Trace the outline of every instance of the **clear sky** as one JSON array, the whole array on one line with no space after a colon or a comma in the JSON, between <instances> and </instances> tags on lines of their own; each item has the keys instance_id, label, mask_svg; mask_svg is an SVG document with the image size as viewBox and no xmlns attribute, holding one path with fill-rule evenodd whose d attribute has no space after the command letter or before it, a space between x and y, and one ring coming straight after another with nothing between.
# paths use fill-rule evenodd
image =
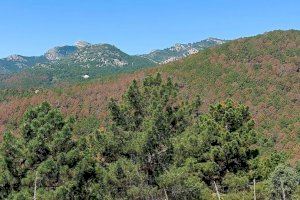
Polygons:
<instances>
[{"instance_id":1,"label":"clear sky","mask_svg":"<svg viewBox=\"0 0 300 200\"><path fill-rule=\"evenodd\" d=\"M276 29L300 29L300 0L188 0L0 0L0 58L11 54L32 55L41 55L48 49L55 46L71 44L78 40L83 40L93 43L112 43L122 50L130 54L146 53L153 49L164 48L176 43L183 43L199 41L208 37L215 37L225 39L232 39L240 37L254 35Z\"/></svg>"}]
</instances>

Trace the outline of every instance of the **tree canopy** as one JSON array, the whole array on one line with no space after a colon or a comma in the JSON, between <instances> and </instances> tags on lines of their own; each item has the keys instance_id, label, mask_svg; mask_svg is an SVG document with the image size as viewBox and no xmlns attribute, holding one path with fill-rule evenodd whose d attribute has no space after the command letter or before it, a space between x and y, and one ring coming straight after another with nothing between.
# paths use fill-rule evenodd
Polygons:
<instances>
[{"instance_id":1,"label":"tree canopy","mask_svg":"<svg viewBox=\"0 0 300 200\"><path fill-rule=\"evenodd\" d=\"M257 143L258 135L254 129L254 123L248 107L242 104L229 100L212 105L207 113L200 110L201 101L199 97L193 100L182 98L177 84L170 78L165 80L158 74L154 76L147 76L141 83L134 80L120 100L111 99L108 104L109 115L106 121L100 124L91 117L77 122L73 117L66 118L56 109L46 102L34 108L30 108L24 115L20 128L20 134L5 133L0 150L0 199L32 199L35 194L40 199L212 199L215 192L215 185L219 185L219 192L226 193L248 188L254 178L260 181L265 181L274 168L284 160L279 157L276 162L270 162L268 158L260 158ZM276 169L271 178L278 176L280 169ZM278 158L275 154L269 158ZM288 170L287 175L292 176Z\"/></svg>"}]
</instances>

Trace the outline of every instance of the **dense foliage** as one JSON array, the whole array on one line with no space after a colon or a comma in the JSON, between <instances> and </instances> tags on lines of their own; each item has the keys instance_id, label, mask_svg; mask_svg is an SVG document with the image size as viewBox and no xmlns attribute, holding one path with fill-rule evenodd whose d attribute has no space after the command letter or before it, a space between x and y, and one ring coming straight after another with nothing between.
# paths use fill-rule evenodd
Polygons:
<instances>
[{"instance_id":1,"label":"dense foliage","mask_svg":"<svg viewBox=\"0 0 300 200\"><path fill-rule=\"evenodd\" d=\"M272 157L264 157L260 156L257 142L260 136L253 130L254 124L248 107L230 100L218 103L211 106L208 112L202 112L199 108L202 102L198 96L193 102L188 99L182 99L179 95L179 86L169 77L165 82L158 73L156 76L148 76L140 83L134 80L119 101L111 99L108 105L109 114L105 123L100 126L94 116L84 119L65 118L57 109L51 107L48 103L44 103L34 108L30 108L25 114L20 125L20 133L17 137L13 133L6 132L1 143L0 156L0 199L32 199L35 195L36 199L212 199L216 192L215 186L225 199L232 194L239 195L228 199L241 199L241 191L252 197L251 188L253 178L262 185L267 184L271 187L258 186L257 191L258 198L264 199L268 196L272 196L272 184L277 184L275 177L279 176L286 181L295 171L286 168L287 172L281 173L282 168L278 168L272 173L277 165L286 161L280 154L271 155L278 160L273 162ZM290 197L295 190L297 183L293 179L292 183L287 183L286 196ZM270 185L267 178L271 180Z\"/></svg>"}]
</instances>

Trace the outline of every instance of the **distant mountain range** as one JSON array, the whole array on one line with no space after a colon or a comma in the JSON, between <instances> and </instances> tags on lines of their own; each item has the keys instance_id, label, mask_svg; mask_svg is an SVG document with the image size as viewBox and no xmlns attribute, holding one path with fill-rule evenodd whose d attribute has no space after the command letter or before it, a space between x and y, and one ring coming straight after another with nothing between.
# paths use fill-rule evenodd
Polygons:
<instances>
[{"instance_id":1,"label":"distant mountain range","mask_svg":"<svg viewBox=\"0 0 300 200\"><path fill-rule=\"evenodd\" d=\"M83 79L96 77L128 71L132 71L174 61L187 56L198 52L203 49L221 44L222 44L226 41L214 38L209 38L200 42L185 44L177 44L171 47L161 50L156 50L144 55L130 55L122 51L113 45L107 44L92 44L82 41L77 42L73 45L70 45L55 47L47 51L44 55L38 56L31 56L12 55L6 58L0 59L0 87L15 87L26 86L30 87L35 86L50 85L66 81L66 82L82 80Z\"/></svg>"},{"instance_id":2,"label":"distant mountain range","mask_svg":"<svg viewBox=\"0 0 300 200\"><path fill-rule=\"evenodd\" d=\"M190 55L193 54L198 53L199 51L204 49L210 47L225 43L227 41L215 38L209 38L199 42L184 44L175 44L175 45L165 49L161 50L155 50L147 54L142 55L142 56L160 64L163 64L177 60Z\"/></svg>"},{"instance_id":3,"label":"distant mountain range","mask_svg":"<svg viewBox=\"0 0 300 200\"><path fill-rule=\"evenodd\" d=\"M114 46L107 44L97 44L93 45L86 42L79 41L73 46L67 46L55 47L47 51L44 55L40 56L35 56L29 57L18 55L12 55L6 58L0 60L0 65L1 73L12 73L21 71L25 69L32 68L54 68L57 66L64 64L68 65L72 65L75 67L89 68L92 67L120 67L138 65L144 66L145 65L154 65L154 62L150 61L149 59L137 56L131 56L123 52Z\"/></svg>"}]
</instances>

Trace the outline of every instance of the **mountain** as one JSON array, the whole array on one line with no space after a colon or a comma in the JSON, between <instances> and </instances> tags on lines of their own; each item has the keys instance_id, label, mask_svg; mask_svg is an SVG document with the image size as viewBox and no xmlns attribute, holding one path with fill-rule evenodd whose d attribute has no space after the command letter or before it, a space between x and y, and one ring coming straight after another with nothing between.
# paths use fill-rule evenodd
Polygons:
<instances>
[{"instance_id":1,"label":"mountain","mask_svg":"<svg viewBox=\"0 0 300 200\"><path fill-rule=\"evenodd\" d=\"M225 43L225 40L210 38L199 42L187 44L179 44L163 50L157 50L145 55L129 55L123 52L115 46L108 44L93 44L83 41L76 42L75 45L68 45L55 47L49 50L43 56L28 57L17 55L13 55L3 59L0 59L0 87L28 87L47 86L64 82L82 81L86 77L93 78L101 76L106 76L112 74L124 72L128 72L161 64L176 60L198 52L203 49Z\"/></svg>"},{"instance_id":2,"label":"mountain","mask_svg":"<svg viewBox=\"0 0 300 200\"><path fill-rule=\"evenodd\" d=\"M198 53L200 50L222 44L226 42L226 40L223 40L215 38L209 38L199 42L184 44L175 44L175 45L165 49L161 50L155 50L147 54L142 55L143 57L148 58L157 63L163 64L177 60L182 59L180 58L186 57L192 54Z\"/></svg>"},{"instance_id":3,"label":"mountain","mask_svg":"<svg viewBox=\"0 0 300 200\"><path fill-rule=\"evenodd\" d=\"M93 44L93 45L83 41L77 41L74 46L67 45L65 46L55 47L47 51L44 55L40 56L35 56L29 57L18 55L12 55L6 58L0 59L0 73L5 74L9 73L13 73L22 71L26 69L43 67L48 68L55 68L55 66L63 64L74 65L88 68L91 67L114 67L133 66L137 64L146 65L150 64L152 65L155 63L145 58L140 58L137 56L131 56L123 52L114 46L107 44ZM146 63L134 63L137 61Z\"/></svg>"},{"instance_id":4,"label":"mountain","mask_svg":"<svg viewBox=\"0 0 300 200\"><path fill-rule=\"evenodd\" d=\"M35 56L29 57L18 55L11 55L6 58L0 59L0 74L4 74L18 72L22 70L27 69L33 66L38 63L45 63L49 61L43 56Z\"/></svg>"},{"instance_id":5,"label":"mountain","mask_svg":"<svg viewBox=\"0 0 300 200\"><path fill-rule=\"evenodd\" d=\"M86 42L80 41L73 46L66 46L56 47L49 50L42 56L36 57L11 56L0 60L0 87L24 87L47 86L62 82L76 81L83 80L83 77L89 77L93 78L99 76L105 76L109 74L135 70L140 68L144 68L154 66L156 63L146 58L139 56L132 56L125 53L113 45L107 44L90 44Z\"/></svg>"},{"instance_id":6,"label":"mountain","mask_svg":"<svg viewBox=\"0 0 300 200\"><path fill-rule=\"evenodd\" d=\"M229 98L245 104L249 107L255 121L255 131L265 137L259 143L263 146L262 153L270 153L276 150L284 152L290 156L290 163L300 159L300 135L299 131L300 107L300 31L296 30L288 31L274 31L255 36L235 40L204 50L180 60L149 69L145 69L134 73L114 74L86 83L75 84L63 87L57 87L50 89L15 90L11 89L2 91L0 95L0 129L9 128L14 128L29 105L36 105L46 100L56 107L62 110L65 114L83 118L90 116L95 116L99 119L103 119L107 113L107 102L110 97L119 98L133 79L140 80L148 74L161 72L163 77L172 76L178 83L183 98L200 95L203 101L201 109L205 111L213 103Z\"/></svg>"}]
</instances>

